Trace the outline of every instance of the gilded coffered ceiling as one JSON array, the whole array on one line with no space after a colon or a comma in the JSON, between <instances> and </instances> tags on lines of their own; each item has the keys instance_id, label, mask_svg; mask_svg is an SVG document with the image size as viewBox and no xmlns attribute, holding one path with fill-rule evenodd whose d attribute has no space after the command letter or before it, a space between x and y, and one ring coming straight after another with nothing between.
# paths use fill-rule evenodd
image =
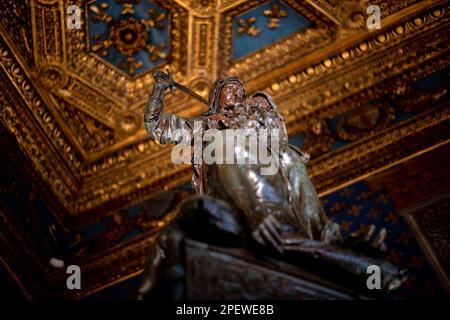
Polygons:
<instances>
[{"instance_id":1,"label":"gilded coffered ceiling","mask_svg":"<svg viewBox=\"0 0 450 320\"><path fill-rule=\"evenodd\" d=\"M426 0L389 1L377 0L369 2L381 8L381 29L371 30L366 27L368 1L330 0L281 1L177 0L113 0L109 1L57 0L2 0L0 58L1 70L1 122L16 138L24 154L30 159L41 177L50 187L70 217L86 219L97 209L129 206L190 180L190 167L173 164L170 160L171 148L158 145L148 139L143 124L143 108L152 86L153 70L170 68L176 81L206 97L211 83L220 76L238 75L244 82L248 92L263 90L272 95L286 119L290 136L296 137L314 157L310 164L310 173L320 192L328 192L336 187L448 141L447 85L423 89L416 84L435 74L448 75L449 55L449 6L446 1ZM198 115L206 109L200 103L178 91L175 96L167 95L166 111L188 116ZM72 28L72 11L67 11L72 4L80 9L80 28ZM67 214L58 210L59 219L64 220Z\"/></svg>"}]
</instances>

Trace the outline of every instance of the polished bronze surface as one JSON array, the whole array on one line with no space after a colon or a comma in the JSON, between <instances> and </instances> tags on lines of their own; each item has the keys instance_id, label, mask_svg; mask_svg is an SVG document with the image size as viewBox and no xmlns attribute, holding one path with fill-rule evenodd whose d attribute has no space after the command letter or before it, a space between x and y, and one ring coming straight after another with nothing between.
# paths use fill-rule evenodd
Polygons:
<instances>
[{"instance_id":1,"label":"polished bronze surface","mask_svg":"<svg viewBox=\"0 0 450 320\"><path fill-rule=\"evenodd\" d=\"M150 137L159 143L181 145L189 148L194 143L193 155L189 154L194 170L192 182L198 197L183 205L180 214L180 220L186 219L185 214L191 221L186 224L198 224L206 215L211 215L209 226L183 227L179 230L170 226L160 233L152 247L140 295L149 294L155 296L154 290L165 277L171 280L167 283L180 282L181 275L164 276L160 270L184 269L180 258L171 258L182 253L183 232L195 237L210 233L207 229L215 228L220 233L236 236L236 241L248 246L254 242L261 246L263 252L269 254L277 251L280 259L290 258L302 265L308 256L331 269L344 271L349 277L362 278L359 290L366 285L366 270L371 265L381 266L383 280L380 289L387 291L398 288L407 278L407 272L380 258L381 253L388 251L384 242L387 231L383 228L377 235L373 224L365 234L360 234L359 243L367 243L365 250L355 247L353 238L343 239L339 226L326 216L305 167L304 153L287 142L286 130L283 117L276 111L277 107L272 98L262 91L248 100L244 88L238 78L219 79L210 89L209 112L196 118L184 118L164 111L165 93L174 81L169 73L159 71L154 74L155 83L144 113L144 122ZM224 162L225 155L219 155L217 149L223 149L223 143L215 139L206 143L203 137L212 131L225 136L234 130L241 131L249 143L241 142L236 138L226 144L226 153L230 147L234 156L231 162ZM265 165L262 158L263 148L270 154L276 165L272 173L265 173L262 169ZM213 164L204 159L197 159L196 150L203 153L212 146L216 149ZM207 243L221 241L208 237ZM255 148L248 146L253 136ZM195 146L197 138L201 141L201 145ZM221 245L227 245L232 241L226 240ZM181 298L180 292L172 298ZM236 161L241 155L244 161ZM214 121L216 117L222 119L218 122ZM185 136L192 137L186 141Z\"/></svg>"}]
</instances>

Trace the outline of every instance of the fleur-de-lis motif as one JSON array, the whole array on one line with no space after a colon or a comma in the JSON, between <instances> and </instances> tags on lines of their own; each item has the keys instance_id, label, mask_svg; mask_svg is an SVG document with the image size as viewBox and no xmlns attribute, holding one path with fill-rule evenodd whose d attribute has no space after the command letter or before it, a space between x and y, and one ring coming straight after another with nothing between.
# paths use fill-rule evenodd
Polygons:
<instances>
[{"instance_id":1,"label":"fleur-de-lis motif","mask_svg":"<svg viewBox=\"0 0 450 320\"><path fill-rule=\"evenodd\" d=\"M109 14L105 13L108 8L108 3L104 2L102 2L99 6L93 5L89 6L90 11L94 13L92 17L92 22L97 23L101 21L108 23L112 22L113 18Z\"/></svg>"},{"instance_id":2,"label":"fleur-de-lis motif","mask_svg":"<svg viewBox=\"0 0 450 320\"><path fill-rule=\"evenodd\" d=\"M350 227L353 223L352 221L347 220L343 220L340 224L342 229L345 231L349 231Z\"/></svg>"},{"instance_id":3,"label":"fleur-de-lis motif","mask_svg":"<svg viewBox=\"0 0 450 320\"><path fill-rule=\"evenodd\" d=\"M371 194L371 193L367 191L362 191L364 192L361 192L359 196L356 198L359 200L364 200L368 199Z\"/></svg>"},{"instance_id":4,"label":"fleur-de-lis motif","mask_svg":"<svg viewBox=\"0 0 450 320\"><path fill-rule=\"evenodd\" d=\"M157 58L165 59L167 58L167 54L163 51L165 48L165 47L164 43L161 43L161 44L157 46L152 44L148 44L146 45L146 49L147 49L150 61L154 62L159 59Z\"/></svg>"},{"instance_id":5,"label":"fleur-de-lis motif","mask_svg":"<svg viewBox=\"0 0 450 320\"><path fill-rule=\"evenodd\" d=\"M105 57L109 55L109 47L114 43L109 39L108 39L101 41L99 40L98 35L95 35L93 41L94 39L94 43L91 47L91 50L98 53L102 56Z\"/></svg>"},{"instance_id":6,"label":"fleur-de-lis motif","mask_svg":"<svg viewBox=\"0 0 450 320\"><path fill-rule=\"evenodd\" d=\"M345 197L348 198L353 194L354 190L349 188L346 188L345 190L344 188L340 194L341 197Z\"/></svg>"},{"instance_id":7,"label":"fleur-de-lis motif","mask_svg":"<svg viewBox=\"0 0 450 320\"><path fill-rule=\"evenodd\" d=\"M122 9L121 14L134 14L135 12L134 7L132 3L124 3Z\"/></svg>"},{"instance_id":8,"label":"fleur-de-lis motif","mask_svg":"<svg viewBox=\"0 0 450 320\"><path fill-rule=\"evenodd\" d=\"M269 17L268 28L273 29L280 27L279 23L281 18L285 18L287 16L287 12L283 10L281 10L279 5L275 3L272 8L273 9L268 10L264 10L263 15Z\"/></svg>"},{"instance_id":9,"label":"fleur-de-lis motif","mask_svg":"<svg viewBox=\"0 0 450 320\"><path fill-rule=\"evenodd\" d=\"M154 9L149 9L148 13L149 17L150 18L145 19L141 19L141 22L148 28L153 28L155 27L160 30L163 30L165 27L163 20L167 17L166 13L159 13Z\"/></svg>"},{"instance_id":10,"label":"fleur-de-lis motif","mask_svg":"<svg viewBox=\"0 0 450 320\"><path fill-rule=\"evenodd\" d=\"M129 56L124 60L119 63L119 65L120 67L128 70L128 74L132 76L134 76L135 73L137 69L141 67L143 64L143 62L139 61L137 61L134 57L130 56Z\"/></svg>"},{"instance_id":11,"label":"fleur-de-lis motif","mask_svg":"<svg viewBox=\"0 0 450 320\"><path fill-rule=\"evenodd\" d=\"M261 30L254 26L253 25L256 20L256 18L255 17L251 17L246 20L242 19L238 19L237 22L239 26L238 30L238 34L241 36L246 33L251 36L254 37L258 36L261 31Z\"/></svg>"},{"instance_id":12,"label":"fleur-de-lis motif","mask_svg":"<svg viewBox=\"0 0 450 320\"><path fill-rule=\"evenodd\" d=\"M339 212L341 210L345 207L345 204L341 202L335 202L330 210L333 213Z\"/></svg>"},{"instance_id":13,"label":"fleur-de-lis motif","mask_svg":"<svg viewBox=\"0 0 450 320\"><path fill-rule=\"evenodd\" d=\"M396 222L398 221L398 217L395 212L390 212L384 220L386 222Z\"/></svg>"},{"instance_id":14,"label":"fleur-de-lis motif","mask_svg":"<svg viewBox=\"0 0 450 320\"><path fill-rule=\"evenodd\" d=\"M350 209L348 210L348 214L350 215L359 216L361 211L363 207L359 205L352 205Z\"/></svg>"},{"instance_id":15,"label":"fleur-de-lis motif","mask_svg":"<svg viewBox=\"0 0 450 320\"><path fill-rule=\"evenodd\" d=\"M386 195L382 194L381 193L377 199L377 203L382 204L386 204L388 203L388 199Z\"/></svg>"}]
</instances>

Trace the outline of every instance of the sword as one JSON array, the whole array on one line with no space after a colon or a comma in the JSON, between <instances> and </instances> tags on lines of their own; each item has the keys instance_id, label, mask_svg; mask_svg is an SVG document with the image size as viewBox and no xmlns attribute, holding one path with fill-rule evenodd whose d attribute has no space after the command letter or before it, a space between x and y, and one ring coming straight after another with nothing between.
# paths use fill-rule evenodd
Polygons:
<instances>
[{"instance_id":1,"label":"sword","mask_svg":"<svg viewBox=\"0 0 450 320\"><path fill-rule=\"evenodd\" d=\"M192 90L176 82L175 82L169 69L165 69L167 73L170 78L170 82L169 86L171 94L175 96L174 89L177 88L183 92L197 99L208 106L209 106L208 100L198 94Z\"/></svg>"}]
</instances>

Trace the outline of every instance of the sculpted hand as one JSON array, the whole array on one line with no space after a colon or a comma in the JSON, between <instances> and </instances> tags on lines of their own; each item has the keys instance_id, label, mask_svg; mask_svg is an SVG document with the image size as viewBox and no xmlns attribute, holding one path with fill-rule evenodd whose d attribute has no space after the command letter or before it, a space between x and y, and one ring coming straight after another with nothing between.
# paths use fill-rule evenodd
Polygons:
<instances>
[{"instance_id":1,"label":"sculpted hand","mask_svg":"<svg viewBox=\"0 0 450 320\"><path fill-rule=\"evenodd\" d=\"M351 234L349 239L347 241L347 245L353 248L358 251L363 252L370 255L378 256L382 256L387 250L385 242L387 232L385 228L383 228L377 232L375 225L371 225L367 232L358 231Z\"/></svg>"},{"instance_id":2,"label":"sculpted hand","mask_svg":"<svg viewBox=\"0 0 450 320\"><path fill-rule=\"evenodd\" d=\"M154 73L154 77L155 83L156 84L163 86L165 89L169 88L173 86L173 80L172 75L171 75L169 70L166 71L168 72L164 72L159 70Z\"/></svg>"},{"instance_id":3,"label":"sculpted hand","mask_svg":"<svg viewBox=\"0 0 450 320\"><path fill-rule=\"evenodd\" d=\"M266 215L257 226L256 228L252 233L253 238L260 244L265 246L270 245L274 247L279 253L284 253L281 244L281 240L282 224L272 215Z\"/></svg>"}]
</instances>

